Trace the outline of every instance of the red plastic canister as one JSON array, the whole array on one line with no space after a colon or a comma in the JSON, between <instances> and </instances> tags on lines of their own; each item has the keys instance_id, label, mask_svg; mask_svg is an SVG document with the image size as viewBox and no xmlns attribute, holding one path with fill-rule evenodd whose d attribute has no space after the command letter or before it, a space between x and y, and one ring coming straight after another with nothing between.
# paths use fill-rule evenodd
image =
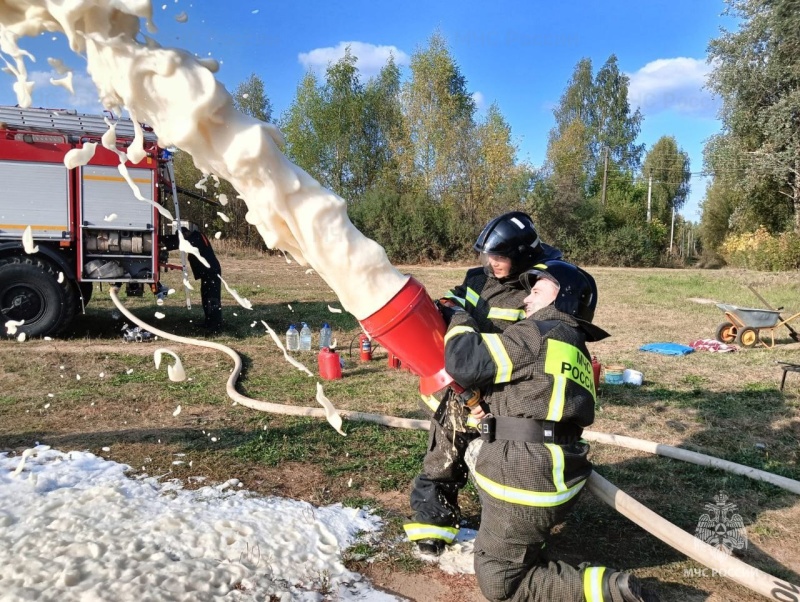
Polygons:
<instances>
[{"instance_id":1,"label":"red plastic canister","mask_svg":"<svg viewBox=\"0 0 800 602\"><path fill-rule=\"evenodd\" d=\"M320 350L318 357L318 364L320 376L324 379L329 380L336 380L342 378L342 370L339 355L335 352L326 347L325 347Z\"/></svg>"}]
</instances>

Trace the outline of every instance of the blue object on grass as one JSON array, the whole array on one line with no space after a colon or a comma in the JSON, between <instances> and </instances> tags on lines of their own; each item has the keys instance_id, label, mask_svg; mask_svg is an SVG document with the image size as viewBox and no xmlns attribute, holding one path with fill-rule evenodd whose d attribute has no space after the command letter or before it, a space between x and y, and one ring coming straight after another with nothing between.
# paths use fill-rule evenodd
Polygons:
<instances>
[{"instance_id":1,"label":"blue object on grass","mask_svg":"<svg viewBox=\"0 0 800 602\"><path fill-rule=\"evenodd\" d=\"M685 355L693 352L695 350L692 347L675 343L663 342L653 343L646 344L640 347L640 350L663 354L666 355Z\"/></svg>"}]
</instances>

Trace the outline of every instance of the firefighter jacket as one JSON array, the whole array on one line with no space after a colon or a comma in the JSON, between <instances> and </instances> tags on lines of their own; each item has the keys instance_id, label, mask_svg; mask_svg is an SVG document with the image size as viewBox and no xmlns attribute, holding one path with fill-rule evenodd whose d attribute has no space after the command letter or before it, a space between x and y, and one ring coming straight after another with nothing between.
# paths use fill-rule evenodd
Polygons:
<instances>
[{"instance_id":1,"label":"firefighter jacket","mask_svg":"<svg viewBox=\"0 0 800 602\"><path fill-rule=\"evenodd\" d=\"M446 371L463 387L480 389L494 416L571 423L580 427L588 427L594 420L595 393L592 367L584 335L573 318L550 305L532 316L508 327L500 334L480 332L475 318L465 311L454 315L445 338ZM505 440L499 438L491 443L484 441L476 462L475 479L490 501L528 506L553 507L569 501L579 493L591 471L591 465L586 458L588 447L585 443L562 445Z\"/></svg>"},{"instance_id":2,"label":"firefighter jacket","mask_svg":"<svg viewBox=\"0 0 800 602\"><path fill-rule=\"evenodd\" d=\"M501 333L509 326L525 318L524 299L528 294L517 278L502 282L492 276L488 276L482 267L468 269L463 283L446 293L443 298L451 300L470 314L475 321L476 330L487 333ZM423 403L434 413L439 408L440 400L433 396L422 396ZM475 427L478 423L469 418L466 423L471 427Z\"/></svg>"},{"instance_id":3,"label":"firefighter jacket","mask_svg":"<svg viewBox=\"0 0 800 602\"><path fill-rule=\"evenodd\" d=\"M524 305L523 301L528 294L516 278L505 282L501 282L495 278L488 276L481 267L468 270L463 283L445 294L444 298L451 300L467 311L474 318L476 330L487 333L496 333L504 331L507 327L525 318Z\"/></svg>"}]
</instances>

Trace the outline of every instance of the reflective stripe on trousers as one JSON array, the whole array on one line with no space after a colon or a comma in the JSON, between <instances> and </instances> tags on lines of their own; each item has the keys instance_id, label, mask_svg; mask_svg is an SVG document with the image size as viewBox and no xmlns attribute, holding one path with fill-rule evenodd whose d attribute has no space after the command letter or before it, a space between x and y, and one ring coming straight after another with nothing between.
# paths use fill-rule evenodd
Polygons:
<instances>
[{"instance_id":1,"label":"reflective stripe on trousers","mask_svg":"<svg viewBox=\"0 0 800 602\"><path fill-rule=\"evenodd\" d=\"M586 602L611 602L611 600L605 600L603 596L602 589L604 572L606 571L606 567L588 567L583 570L583 585L584 597Z\"/></svg>"},{"instance_id":2,"label":"reflective stripe on trousers","mask_svg":"<svg viewBox=\"0 0 800 602\"><path fill-rule=\"evenodd\" d=\"M449 527L418 523L408 523L404 525L404 529L409 540L416 541L426 539L437 539L442 540L447 544L453 543L458 533L459 529L455 527Z\"/></svg>"}]
</instances>

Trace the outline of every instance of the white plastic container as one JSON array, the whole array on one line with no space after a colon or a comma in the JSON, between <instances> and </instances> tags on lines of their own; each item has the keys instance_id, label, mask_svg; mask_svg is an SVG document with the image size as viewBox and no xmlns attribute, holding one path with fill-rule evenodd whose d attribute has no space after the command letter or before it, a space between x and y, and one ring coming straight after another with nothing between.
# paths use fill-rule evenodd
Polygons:
<instances>
[{"instance_id":1,"label":"white plastic container","mask_svg":"<svg viewBox=\"0 0 800 602\"><path fill-rule=\"evenodd\" d=\"M623 382L626 384L630 384L638 386L642 385L643 381L643 373L635 370L627 369L623 373Z\"/></svg>"},{"instance_id":2,"label":"white plastic container","mask_svg":"<svg viewBox=\"0 0 800 602\"><path fill-rule=\"evenodd\" d=\"M332 331L328 323L324 323L320 331L320 349L326 347L330 348L332 335Z\"/></svg>"},{"instance_id":3,"label":"white plastic container","mask_svg":"<svg viewBox=\"0 0 800 602\"><path fill-rule=\"evenodd\" d=\"M299 334L299 347L300 351L311 351L311 344L312 334L310 329L307 324L308 323L302 322L302 327Z\"/></svg>"},{"instance_id":4,"label":"white plastic container","mask_svg":"<svg viewBox=\"0 0 800 602\"><path fill-rule=\"evenodd\" d=\"M287 351L298 351L300 348L300 337L298 331L292 323L289 328L286 334L286 347Z\"/></svg>"}]
</instances>

